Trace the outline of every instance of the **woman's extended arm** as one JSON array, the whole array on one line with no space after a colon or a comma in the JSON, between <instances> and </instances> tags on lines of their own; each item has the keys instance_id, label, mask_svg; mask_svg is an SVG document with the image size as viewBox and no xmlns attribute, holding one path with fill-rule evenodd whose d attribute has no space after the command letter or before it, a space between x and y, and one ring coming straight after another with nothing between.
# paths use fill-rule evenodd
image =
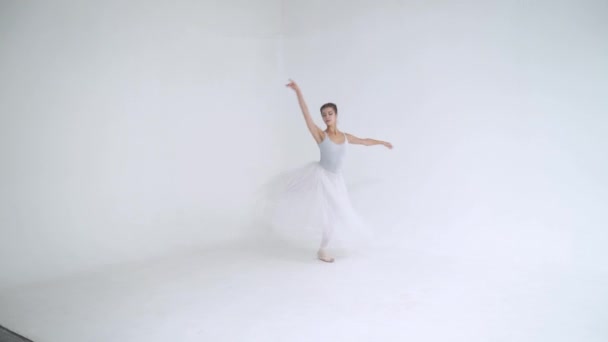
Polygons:
<instances>
[{"instance_id":1,"label":"woman's extended arm","mask_svg":"<svg viewBox=\"0 0 608 342\"><path fill-rule=\"evenodd\" d=\"M305 102L301 91L299 87L293 80L289 80L289 82L286 86L292 89L296 92L299 104L307 126L310 132L317 143L321 143L324 137L323 132L314 122L310 114L307 106Z\"/></svg>"},{"instance_id":2,"label":"woman's extended arm","mask_svg":"<svg viewBox=\"0 0 608 342\"><path fill-rule=\"evenodd\" d=\"M381 145L382 145L390 149L394 148L393 147L391 143L383 141L367 138L363 139L347 133L348 142L351 144L357 144L366 146Z\"/></svg>"}]
</instances>

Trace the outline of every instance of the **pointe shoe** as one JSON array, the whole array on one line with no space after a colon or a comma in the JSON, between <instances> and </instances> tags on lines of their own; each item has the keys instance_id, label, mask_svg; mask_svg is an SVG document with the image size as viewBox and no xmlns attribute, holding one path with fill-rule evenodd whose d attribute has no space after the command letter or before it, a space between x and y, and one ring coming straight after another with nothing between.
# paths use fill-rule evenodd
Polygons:
<instances>
[{"instance_id":1,"label":"pointe shoe","mask_svg":"<svg viewBox=\"0 0 608 342\"><path fill-rule=\"evenodd\" d=\"M317 254L318 259L324 262L331 263L333 263L335 259L332 257L326 255L325 252L320 250Z\"/></svg>"}]
</instances>

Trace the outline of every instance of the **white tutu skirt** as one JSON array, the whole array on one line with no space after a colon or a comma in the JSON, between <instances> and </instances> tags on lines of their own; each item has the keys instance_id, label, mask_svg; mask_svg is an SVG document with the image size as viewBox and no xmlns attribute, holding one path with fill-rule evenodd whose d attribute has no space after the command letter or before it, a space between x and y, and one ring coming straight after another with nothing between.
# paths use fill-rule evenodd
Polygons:
<instances>
[{"instance_id":1,"label":"white tutu skirt","mask_svg":"<svg viewBox=\"0 0 608 342\"><path fill-rule=\"evenodd\" d=\"M262 218L274 235L282 240L302 245L311 246L348 249L368 245L373 237L371 231L354 209L341 173L334 173L322 167L319 162L313 162L294 170L284 173L265 186L262 204Z\"/></svg>"}]
</instances>

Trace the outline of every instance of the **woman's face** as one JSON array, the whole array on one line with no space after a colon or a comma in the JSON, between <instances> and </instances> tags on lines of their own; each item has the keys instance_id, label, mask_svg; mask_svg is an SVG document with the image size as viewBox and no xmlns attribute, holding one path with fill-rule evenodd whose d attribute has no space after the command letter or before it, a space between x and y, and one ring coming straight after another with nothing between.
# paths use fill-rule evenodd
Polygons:
<instances>
[{"instance_id":1,"label":"woman's face","mask_svg":"<svg viewBox=\"0 0 608 342\"><path fill-rule=\"evenodd\" d=\"M322 110L321 115L326 125L330 126L335 125L336 121L337 114L335 112L333 108L329 107Z\"/></svg>"}]
</instances>

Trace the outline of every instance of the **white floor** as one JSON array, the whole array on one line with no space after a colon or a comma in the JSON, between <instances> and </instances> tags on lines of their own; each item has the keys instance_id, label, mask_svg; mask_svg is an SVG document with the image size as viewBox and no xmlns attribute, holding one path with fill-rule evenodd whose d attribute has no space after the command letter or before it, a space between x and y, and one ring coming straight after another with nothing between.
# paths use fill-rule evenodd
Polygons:
<instances>
[{"instance_id":1,"label":"white floor","mask_svg":"<svg viewBox=\"0 0 608 342\"><path fill-rule=\"evenodd\" d=\"M143 264L121 265L96 272L29 286L0 293L0 323L38 342L103 341L349 341L499 341L608 342L608 270L605 259L589 264L563 248L565 240L543 240L541 233L524 240L514 233L492 240L480 233L477 240L452 242L444 240L451 235L437 236L423 234L389 238L378 250L340 258L333 264L318 263L311 251L255 245L244 242L173 256Z\"/></svg>"}]
</instances>

